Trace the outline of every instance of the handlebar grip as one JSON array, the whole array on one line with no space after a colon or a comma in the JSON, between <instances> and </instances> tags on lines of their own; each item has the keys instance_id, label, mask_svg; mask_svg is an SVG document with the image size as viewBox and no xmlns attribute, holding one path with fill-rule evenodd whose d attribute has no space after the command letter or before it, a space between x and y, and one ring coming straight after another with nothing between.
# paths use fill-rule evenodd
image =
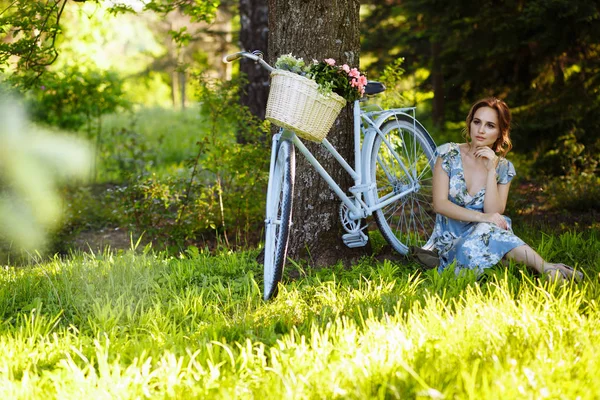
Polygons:
<instances>
[{"instance_id":1,"label":"handlebar grip","mask_svg":"<svg viewBox=\"0 0 600 400\"><path fill-rule=\"evenodd\" d=\"M223 58L223 62L225 62L225 63L234 61L242 57L242 53L236 53L234 54L227 55Z\"/></svg>"}]
</instances>

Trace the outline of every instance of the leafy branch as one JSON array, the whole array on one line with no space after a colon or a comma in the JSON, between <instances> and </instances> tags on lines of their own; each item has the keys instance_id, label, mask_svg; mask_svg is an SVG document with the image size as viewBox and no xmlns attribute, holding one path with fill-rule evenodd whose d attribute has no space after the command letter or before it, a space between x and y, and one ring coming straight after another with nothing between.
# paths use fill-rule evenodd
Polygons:
<instances>
[{"instance_id":1,"label":"leafy branch","mask_svg":"<svg viewBox=\"0 0 600 400\"><path fill-rule=\"evenodd\" d=\"M0 13L0 73L8 73L14 85L24 90L31 88L48 67L54 63L59 55L56 46L56 41L61 31L61 18L69 0L12 0ZM214 16L217 8L220 4L220 0L151 0L145 4L144 9L162 14L177 10L189 16L195 21L210 21ZM117 4L111 8L113 12L135 12L132 9L121 4ZM72 0L77 3L94 2L99 4L99 0ZM187 35L181 35L182 42L187 39Z\"/></svg>"}]
</instances>

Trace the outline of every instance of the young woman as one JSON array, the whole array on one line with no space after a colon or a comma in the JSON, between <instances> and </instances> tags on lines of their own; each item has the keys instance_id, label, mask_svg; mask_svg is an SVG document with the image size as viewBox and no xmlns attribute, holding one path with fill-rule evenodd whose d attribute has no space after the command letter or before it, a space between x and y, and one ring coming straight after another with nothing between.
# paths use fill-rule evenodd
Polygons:
<instances>
[{"instance_id":1,"label":"young woman","mask_svg":"<svg viewBox=\"0 0 600 400\"><path fill-rule=\"evenodd\" d=\"M473 105L466 119L465 144L448 143L438 147L433 177L433 205L437 215L432 242L440 257L440 271L456 260L455 273L466 268L480 272L504 259L512 260L526 265L538 272L559 280L582 279L582 274L561 263L549 263L512 232L510 219L504 215L511 180L516 174L513 164L504 157L512 147L509 134L511 115L507 103L495 98L484 98Z\"/></svg>"}]
</instances>

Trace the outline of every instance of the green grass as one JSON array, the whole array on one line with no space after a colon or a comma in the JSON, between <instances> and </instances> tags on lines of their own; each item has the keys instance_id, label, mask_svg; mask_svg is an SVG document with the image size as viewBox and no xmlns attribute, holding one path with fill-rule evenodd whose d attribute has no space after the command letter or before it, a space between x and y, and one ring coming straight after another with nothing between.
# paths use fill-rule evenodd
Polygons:
<instances>
[{"instance_id":1,"label":"green grass","mask_svg":"<svg viewBox=\"0 0 600 400\"><path fill-rule=\"evenodd\" d=\"M155 174L160 177L179 176L187 170L186 161L195 156L198 151L197 143L207 136L207 126L201 115L198 107L190 107L184 110L179 110L160 108L144 108L131 112L113 114L103 117L100 144L102 154L98 156L98 172L96 182L112 182L122 180L124 169L130 168L135 162L145 164L146 172ZM124 163L128 163L129 167L124 167ZM95 145L99 143L94 139Z\"/></svg>"},{"instance_id":2,"label":"green grass","mask_svg":"<svg viewBox=\"0 0 600 400\"><path fill-rule=\"evenodd\" d=\"M412 264L378 263L368 258L348 269L338 265L319 270L299 269L300 279L286 279L276 300L261 301L261 270L254 251L213 255L192 248L177 258L147 251L76 255L20 269L5 267L0 278L0 398L95 398L299 398L492 398L594 398L599 391L600 312L598 308L600 261L600 243L596 232L564 234L558 237L543 236L534 243L545 257L567 256L588 275L584 283L560 286L537 278L515 266L494 269L479 280L469 274L457 278L450 273L420 272Z\"/></svg>"},{"instance_id":3,"label":"green grass","mask_svg":"<svg viewBox=\"0 0 600 400\"><path fill-rule=\"evenodd\" d=\"M161 108L144 108L132 113L122 113L110 115L104 118L103 129L105 135L122 128L132 128L143 136L148 142L151 151L159 152L162 157L160 161L166 163L182 161L195 153L196 144L205 128L198 107L189 107L184 110L177 110Z\"/></svg>"}]
</instances>

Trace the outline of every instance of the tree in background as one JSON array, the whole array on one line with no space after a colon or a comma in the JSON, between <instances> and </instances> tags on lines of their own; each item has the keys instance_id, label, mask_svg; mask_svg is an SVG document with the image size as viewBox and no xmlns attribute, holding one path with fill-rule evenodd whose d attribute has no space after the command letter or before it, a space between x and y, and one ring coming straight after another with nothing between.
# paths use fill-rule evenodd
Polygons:
<instances>
[{"instance_id":1,"label":"tree in background","mask_svg":"<svg viewBox=\"0 0 600 400\"><path fill-rule=\"evenodd\" d=\"M443 61L441 57L443 39L449 34L449 26L456 15L457 4L452 2L437 2L433 0L425 0L421 3L406 1L390 1L383 3L371 1L364 1L367 12L361 22L361 31L363 35L363 48L366 54L366 58L373 60L366 67L371 74L382 70L400 57L405 59L404 66L410 74L419 68L427 68L430 73L423 89L433 91L434 95L431 113L433 122L438 126L442 126L445 119L445 90L443 68Z\"/></svg>"},{"instance_id":2,"label":"tree in background","mask_svg":"<svg viewBox=\"0 0 600 400\"><path fill-rule=\"evenodd\" d=\"M52 64L58 56L55 45L57 37L60 32L60 20L66 5L66 0L60 1L2 0L0 4L0 31L2 35L0 39L0 73L11 73L15 84L26 88L30 87L34 82L44 71L47 66ZM9 68L12 63L14 68Z\"/></svg>"},{"instance_id":3,"label":"tree in background","mask_svg":"<svg viewBox=\"0 0 600 400\"><path fill-rule=\"evenodd\" d=\"M342 0L335 2L327 0L314 0L309 2L302 0L269 0L269 57L272 64L279 55L291 53L308 61L315 59L334 58L337 62L357 66L359 61L359 13L360 3L356 0ZM365 249L349 249L343 243L341 237L342 228L339 222L339 201L324 181L302 157L297 157L296 184L293 215L293 222L288 251L289 258L298 259L309 259L313 266L331 265L339 260L349 260L354 255L360 254ZM329 139L352 166L353 160L352 109L347 106L342 112L329 134ZM333 157L316 144L308 144L309 149L313 152L336 181L341 182L343 190L351 185L350 178L344 170L340 168Z\"/></svg>"},{"instance_id":4,"label":"tree in background","mask_svg":"<svg viewBox=\"0 0 600 400\"><path fill-rule=\"evenodd\" d=\"M0 24L2 36L0 36L0 73L9 77L14 86L25 90L35 83L41 74L45 72L48 66L52 65L58 57L57 40L62 32L61 19L67 7L76 7L78 3L100 3L99 0L77 0L73 1L63 0L50 1L38 0L0 0ZM217 0L150 0L139 4L144 4L144 10L157 12L163 15L176 11L188 16L191 22L211 22L221 1ZM122 12L138 12L127 4L123 4L118 1L113 1L111 11L115 13ZM172 30L172 37L183 42L190 39L189 34L183 26L178 30Z\"/></svg>"},{"instance_id":5,"label":"tree in background","mask_svg":"<svg viewBox=\"0 0 600 400\"><path fill-rule=\"evenodd\" d=\"M171 98L173 106L186 107L189 77L195 70L211 71L210 75L220 79L227 79L230 75L226 65L221 62L222 57L228 53L232 38L232 30L233 4L228 1L222 1L216 10L213 18L209 21L196 21L179 9L174 9L158 19L154 18L150 23L151 28L166 50L161 56L156 58L148 68L146 72L155 71L168 74L171 88Z\"/></svg>"},{"instance_id":6,"label":"tree in background","mask_svg":"<svg viewBox=\"0 0 600 400\"><path fill-rule=\"evenodd\" d=\"M505 99L512 106L515 116L515 130L514 141L520 151L536 151L541 155L556 145L558 138L569 134L586 147L587 154L597 153L600 149L598 142L600 120L594 117L600 110L600 12L598 3L584 0L534 0L443 2L436 0L398 0L367 7L371 11L363 20L364 50L378 60L372 66L380 67L400 55L406 58L405 66L409 74L422 67L429 68L430 74L422 90L433 90L432 120L443 127L443 120L461 121L471 103L482 96L495 95Z\"/></svg>"},{"instance_id":7,"label":"tree in background","mask_svg":"<svg viewBox=\"0 0 600 400\"><path fill-rule=\"evenodd\" d=\"M242 50L251 51L258 50L263 51L266 60L268 57L268 0L239 0L240 27L240 42ZM240 66L240 71L246 75L248 80L248 84L241 94L241 101L243 105L249 108L253 115L264 120L268 93L269 73L259 65L254 63L246 59L242 59Z\"/></svg>"}]
</instances>

